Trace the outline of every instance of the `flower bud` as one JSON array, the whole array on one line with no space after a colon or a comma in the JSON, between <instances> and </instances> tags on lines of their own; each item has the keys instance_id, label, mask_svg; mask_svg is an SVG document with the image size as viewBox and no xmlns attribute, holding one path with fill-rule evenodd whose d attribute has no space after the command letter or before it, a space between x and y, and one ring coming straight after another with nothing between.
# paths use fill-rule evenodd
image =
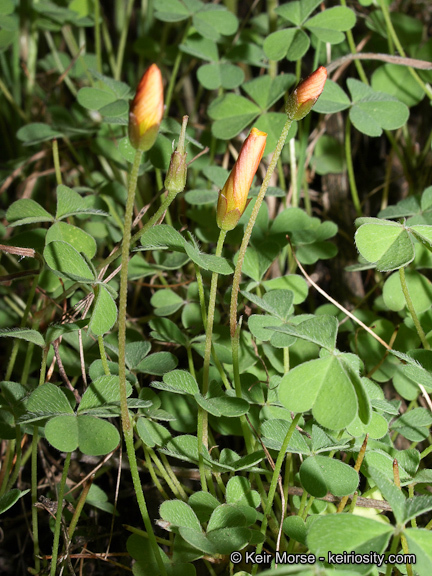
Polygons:
<instances>
[{"instance_id":1,"label":"flower bud","mask_svg":"<svg viewBox=\"0 0 432 576\"><path fill-rule=\"evenodd\" d=\"M163 117L164 109L163 83L161 72L157 65L152 64L143 75L137 89L135 97L131 102L130 106L129 121L129 138L132 146L136 149L143 151L149 150L153 145L156 139L161 121Z\"/></svg>"},{"instance_id":2,"label":"flower bud","mask_svg":"<svg viewBox=\"0 0 432 576\"><path fill-rule=\"evenodd\" d=\"M227 231L232 230L237 224L248 204L247 196L265 149L267 134L253 127L250 133L243 144L236 162L221 192L220 190L217 207L217 223L220 229Z\"/></svg>"},{"instance_id":3,"label":"flower bud","mask_svg":"<svg viewBox=\"0 0 432 576\"><path fill-rule=\"evenodd\" d=\"M290 119L298 121L305 117L310 111L323 91L327 76L327 71L324 66L320 66L319 68L297 86L297 87L288 97L286 105L286 113Z\"/></svg>"},{"instance_id":4,"label":"flower bud","mask_svg":"<svg viewBox=\"0 0 432 576\"><path fill-rule=\"evenodd\" d=\"M185 150L185 135L188 118L188 116L184 116L179 139L176 150L173 153L171 157L170 164L164 183L165 188L169 191L177 192L181 192L185 189L187 174L187 167L186 160L187 154Z\"/></svg>"}]
</instances>

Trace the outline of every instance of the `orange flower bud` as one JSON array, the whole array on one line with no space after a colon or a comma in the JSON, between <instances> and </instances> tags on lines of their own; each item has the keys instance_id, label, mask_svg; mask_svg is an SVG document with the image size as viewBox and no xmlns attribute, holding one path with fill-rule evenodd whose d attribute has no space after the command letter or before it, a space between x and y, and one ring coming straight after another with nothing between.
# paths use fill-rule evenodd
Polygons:
<instances>
[{"instance_id":1,"label":"orange flower bud","mask_svg":"<svg viewBox=\"0 0 432 576\"><path fill-rule=\"evenodd\" d=\"M250 133L243 144L236 162L223 188L219 194L217 209L217 225L223 230L228 231L233 229L237 224L248 204L247 198L253 179L263 155L266 143L267 134L253 127Z\"/></svg>"},{"instance_id":2,"label":"orange flower bud","mask_svg":"<svg viewBox=\"0 0 432 576\"><path fill-rule=\"evenodd\" d=\"M152 64L143 75L137 89L135 97L131 102L130 106L129 121L129 138L131 143L134 148L142 151L148 151L153 145L156 139L164 111L164 105L163 84L161 72L157 65Z\"/></svg>"},{"instance_id":3,"label":"orange flower bud","mask_svg":"<svg viewBox=\"0 0 432 576\"><path fill-rule=\"evenodd\" d=\"M322 92L327 78L327 71L324 66L320 66L319 68L303 81L298 86L288 98L286 106L286 112L291 120L300 120L308 114Z\"/></svg>"}]
</instances>

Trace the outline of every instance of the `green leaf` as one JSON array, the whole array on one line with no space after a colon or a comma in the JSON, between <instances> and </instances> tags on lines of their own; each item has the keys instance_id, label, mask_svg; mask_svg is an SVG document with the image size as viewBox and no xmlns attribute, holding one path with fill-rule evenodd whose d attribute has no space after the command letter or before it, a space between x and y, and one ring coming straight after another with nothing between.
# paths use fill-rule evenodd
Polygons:
<instances>
[{"instance_id":1,"label":"green leaf","mask_svg":"<svg viewBox=\"0 0 432 576\"><path fill-rule=\"evenodd\" d=\"M132 534L127 541L127 550L131 556L136 561L133 572L134 576L146 576L150 574L154 576L159 576L160 572L153 547L150 543L148 539L142 537L137 534ZM158 547L162 561L168 570L170 563L168 557L162 549ZM179 576L194 576L183 574ZM169 576L175 576L169 573Z\"/></svg>"},{"instance_id":2,"label":"green leaf","mask_svg":"<svg viewBox=\"0 0 432 576\"><path fill-rule=\"evenodd\" d=\"M59 451L70 452L74 450L78 447L84 454L96 456L108 454L118 446L120 440L120 436L118 431L111 423L92 416L86 415L77 416L72 415L70 416L57 416L49 420L45 427L45 434L48 441Z\"/></svg>"},{"instance_id":3,"label":"green leaf","mask_svg":"<svg viewBox=\"0 0 432 576\"><path fill-rule=\"evenodd\" d=\"M432 510L432 496L426 495L414 496L416 497L409 498L405 501L404 520L405 523L418 516Z\"/></svg>"},{"instance_id":4,"label":"green leaf","mask_svg":"<svg viewBox=\"0 0 432 576\"><path fill-rule=\"evenodd\" d=\"M150 328L154 331L150 334L157 339L164 341L171 342L175 342L186 347L187 341L186 337L179 327L170 320L166 318L153 318L149 323Z\"/></svg>"},{"instance_id":5,"label":"green leaf","mask_svg":"<svg viewBox=\"0 0 432 576\"><path fill-rule=\"evenodd\" d=\"M80 414L96 408L104 407L110 404L115 404L119 405L120 401L120 390L119 377L115 375L105 375L98 378L88 386L82 397L77 413ZM130 383L126 381L126 396L129 397L132 393L132 387Z\"/></svg>"},{"instance_id":6,"label":"green leaf","mask_svg":"<svg viewBox=\"0 0 432 576\"><path fill-rule=\"evenodd\" d=\"M84 87L79 90L77 97L78 103L85 108L92 110L99 110L105 106L111 104L117 100L116 95L111 92L107 90L103 90L99 88Z\"/></svg>"},{"instance_id":7,"label":"green leaf","mask_svg":"<svg viewBox=\"0 0 432 576\"><path fill-rule=\"evenodd\" d=\"M380 471L372 466L368 466L368 472L373 481L375 482L382 495L391 506L397 522L400 523L404 521L404 515L406 500L401 490L397 488L393 481Z\"/></svg>"},{"instance_id":8,"label":"green leaf","mask_svg":"<svg viewBox=\"0 0 432 576\"><path fill-rule=\"evenodd\" d=\"M212 513L219 505L219 501L212 495L208 492L199 491L192 493L187 503L191 506L198 518L201 523L206 522L210 519Z\"/></svg>"},{"instance_id":9,"label":"green leaf","mask_svg":"<svg viewBox=\"0 0 432 576\"><path fill-rule=\"evenodd\" d=\"M216 398L204 398L198 392L194 397L198 404L208 412L217 417L224 416L230 418L237 418L245 414L249 411L249 404L245 400L224 395Z\"/></svg>"},{"instance_id":10,"label":"green leaf","mask_svg":"<svg viewBox=\"0 0 432 576\"><path fill-rule=\"evenodd\" d=\"M89 209L86 201L82 196L72 189L64 185L58 185L56 190L57 198L57 202L56 219L63 219L73 215L82 214L95 214L103 216L108 215L104 212L99 210Z\"/></svg>"},{"instance_id":11,"label":"green leaf","mask_svg":"<svg viewBox=\"0 0 432 576\"><path fill-rule=\"evenodd\" d=\"M357 472L352 468L343 462L325 456L315 455L304 460L300 468L300 479L303 486L307 492L313 496L320 498L324 497L328 491L334 495L342 497L353 493L357 489L359 482L359 477Z\"/></svg>"},{"instance_id":12,"label":"green leaf","mask_svg":"<svg viewBox=\"0 0 432 576\"><path fill-rule=\"evenodd\" d=\"M415 82L412 82L412 78L409 68L393 64L385 64L374 71L371 81L372 88L377 91L385 92L396 98L409 107L411 107L419 103L424 98L424 92L421 86Z\"/></svg>"},{"instance_id":13,"label":"green leaf","mask_svg":"<svg viewBox=\"0 0 432 576\"><path fill-rule=\"evenodd\" d=\"M141 340L136 342L130 342L126 344L126 348L125 357L126 363L129 370L135 370L142 360L147 356L151 349L151 342Z\"/></svg>"},{"instance_id":14,"label":"green leaf","mask_svg":"<svg viewBox=\"0 0 432 576\"><path fill-rule=\"evenodd\" d=\"M56 415L61 414L73 414L73 411L69 402L66 396L62 390L53 384L47 382L35 389L30 396L27 402L27 412L32 414L35 417L34 420Z\"/></svg>"},{"instance_id":15,"label":"green leaf","mask_svg":"<svg viewBox=\"0 0 432 576\"><path fill-rule=\"evenodd\" d=\"M140 239L142 246L147 249L156 248L168 248L172 250L183 252L186 241L180 233L172 227L168 225L160 224L162 225L156 226L151 228L142 235Z\"/></svg>"},{"instance_id":16,"label":"green leaf","mask_svg":"<svg viewBox=\"0 0 432 576\"><path fill-rule=\"evenodd\" d=\"M331 80L327 79L322 93L315 105L313 109L317 112L322 113L335 113L349 108L351 103L348 97L342 88L338 84Z\"/></svg>"},{"instance_id":17,"label":"green leaf","mask_svg":"<svg viewBox=\"0 0 432 576\"><path fill-rule=\"evenodd\" d=\"M240 291L244 296L261 308L267 312L279 318L285 322L294 311L293 302L294 295L292 291L288 290L275 289L267 293L261 298L250 292Z\"/></svg>"},{"instance_id":18,"label":"green leaf","mask_svg":"<svg viewBox=\"0 0 432 576\"><path fill-rule=\"evenodd\" d=\"M35 145L50 140L62 138L63 136L62 132L52 128L50 125L43 123L30 123L20 128L17 133L17 138L23 142L25 146Z\"/></svg>"},{"instance_id":19,"label":"green leaf","mask_svg":"<svg viewBox=\"0 0 432 576\"><path fill-rule=\"evenodd\" d=\"M263 437L263 441L266 447L280 451L285 438L288 432L291 420L283 420L275 418L263 422L261 430ZM299 432L295 429L288 446L286 452L290 452L309 455L311 451L309 446Z\"/></svg>"},{"instance_id":20,"label":"green leaf","mask_svg":"<svg viewBox=\"0 0 432 576\"><path fill-rule=\"evenodd\" d=\"M380 136L383 129L388 130L393 130L399 128L405 124L409 116L409 110L407 106L393 97L382 92L377 92L356 79L348 78L347 84L350 91L353 104L350 110L350 117L351 121L356 128L367 135L374 137Z\"/></svg>"},{"instance_id":21,"label":"green leaf","mask_svg":"<svg viewBox=\"0 0 432 576\"><path fill-rule=\"evenodd\" d=\"M233 35L237 31L238 25L237 17L223 6L212 4L206 4L200 10L193 15L193 25L203 37L217 42L221 40L221 36L228 36Z\"/></svg>"},{"instance_id":22,"label":"green leaf","mask_svg":"<svg viewBox=\"0 0 432 576\"><path fill-rule=\"evenodd\" d=\"M415 270L407 270L405 273L406 284L416 313L420 314L430 309L432 297L432 287L431 283L426 277ZM396 311L403 310L406 306L406 300L404 295L402 289L399 273L394 273L386 280L383 289L383 297L385 305L391 310Z\"/></svg>"},{"instance_id":23,"label":"green leaf","mask_svg":"<svg viewBox=\"0 0 432 576\"><path fill-rule=\"evenodd\" d=\"M338 554L353 551L357 554L369 554L373 552L382 553L386 548L394 529L392 525L352 514L332 514L325 516L320 516L309 527L307 538L307 545L316 556L323 556L328 559L328 553ZM362 573L368 572L371 567L367 564L362 565L356 565L356 570Z\"/></svg>"},{"instance_id":24,"label":"green leaf","mask_svg":"<svg viewBox=\"0 0 432 576\"><path fill-rule=\"evenodd\" d=\"M215 121L212 126L212 133L217 137L223 139L231 139L252 122L253 119L260 113L260 109L252 102L242 96L229 93L215 99L210 105L207 111L210 117Z\"/></svg>"},{"instance_id":25,"label":"green leaf","mask_svg":"<svg viewBox=\"0 0 432 576\"><path fill-rule=\"evenodd\" d=\"M163 446L171 439L171 435L169 431L164 427L158 423L153 421L146 418L139 418L136 425L138 433L141 439L147 446L152 448L156 446Z\"/></svg>"},{"instance_id":26,"label":"green leaf","mask_svg":"<svg viewBox=\"0 0 432 576\"><path fill-rule=\"evenodd\" d=\"M163 383L159 382L153 382L151 386L164 390L180 394L185 394L194 395L200 392L197 382L190 373L182 370L174 370L174 371L164 374L163 379Z\"/></svg>"},{"instance_id":27,"label":"green leaf","mask_svg":"<svg viewBox=\"0 0 432 576\"><path fill-rule=\"evenodd\" d=\"M191 16L191 12L187 8L180 0L159 0L156 8L155 17L161 21L170 22L178 22L186 19Z\"/></svg>"},{"instance_id":28,"label":"green leaf","mask_svg":"<svg viewBox=\"0 0 432 576\"><path fill-rule=\"evenodd\" d=\"M265 53L268 58L277 61L282 60L285 56L289 61L294 61L302 58L307 51L310 45L310 41L306 33L302 29L289 28L274 32L265 39L263 47Z\"/></svg>"},{"instance_id":29,"label":"green leaf","mask_svg":"<svg viewBox=\"0 0 432 576\"><path fill-rule=\"evenodd\" d=\"M303 23L317 7L320 3L320 0L297 0L278 6L275 10L275 12L290 22L298 26L302 25Z\"/></svg>"},{"instance_id":30,"label":"green leaf","mask_svg":"<svg viewBox=\"0 0 432 576\"><path fill-rule=\"evenodd\" d=\"M215 90L221 87L227 90L231 90L236 88L242 84L244 80L244 73L242 69L229 63L216 63L212 64L201 65L197 72L197 76L198 80L203 87L209 90Z\"/></svg>"},{"instance_id":31,"label":"green leaf","mask_svg":"<svg viewBox=\"0 0 432 576\"><path fill-rule=\"evenodd\" d=\"M66 242L60 241L53 241L44 248L44 257L47 264L55 274L61 277L65 277L75 281L90 283L95 282L95 276L85 260L74 247Z\"/></svg>"},{"instance_id":32,"label":"green leaf","mask_svg":"<svg viewBox=\"0 0 432 576\"><path fill-rule=\"evenodd\" d=\"M385 220L369 219L367 223L362 224L362 219L358 219L360 226L355 235L356 246L363 258L375 265L378 270L383 271L389 271L398 269L410 263L415 257L413 242L408 233L407 229L403 225Z\"/></svg>"},{"instance_id":33,"label":"green leaf","mask_svg":"<svg viewBox=\"0 0 432 576\"><path fill-rule=\"evenodd\" d=\"M429 576L432 570L432 531L425 529L409 528L403 532L407 539L409 552L416 555L415 571L420 576Z\"/></svg>"},{"instance_id":34,"label":"green leaf","mask_svg":"<svg viewBox=\"0 0 432 576\"><path fill-rule=\"evenodd\" d=\"M184 502L179 500L171 500L163 502L160 508L160 514L162 519L170 524L170 525L178 527L182 526L187 527L198 532L202 532L201 524L192 508Z\"/></svg>"},{"instance_id":35,"label":"green leaf","mask_svg":"<svg viewBox=\"0 0 432 576\"><path fill-rule=\"evenodd\" d=\"M314 343L330 351L335 350L338 325L337 319L333 316L325 315L321 315L303 321L296 325L290 324L285 324L278 327L276 326L272 328L276 331L289 334L297 338L301 338Z\"/></svg>"},{"instance_id":36,"label":"green leaf","mask_svg":"<svg viewBox=\"0 0 432 576\"><path fill-rule=\"evenodd\" d=\"M29 489L22 491L18 489L12 489L7 492L0 497L0 514L2 514L12 507L19 499L30 491Z\"/></svg>"},{"instance_id":37,"label":"green leaf","mask_svg":"<svg viewBox=\"0 0 432 576\"><path fill-rule=\"evenodd\" d=\"M54 218L38 203L31 199L23 199L13 202L6 212L6 218L9 222L9 226L12 227L28 224L42 222L53 222Z\"/></svg>"},{"instance_id":38,"label":"green leaf","mask_svg":"<svg viewBox=\"0 0 432 576\"><path fill-rule=\"evenodd\" d=\"M304 278L299 275L290 274L282 277L276 278L262 282L263 287L268 291L278 289L291 290L294 295L293 303L296 305L304 302L308 294L308 286Z\"/></svg>"},{"instance_id":39,"label":"green leaf","mask_svg":"<svg viewBox=\"0 0 432 576\"><path fill-rule=\"evenodd\" d=\"M0 337L5 337L16 338L30 342L44 349L46 345L44 338L38 331L30 329L24 328L13 328L9 329L7 328L2 328L0 331Z\"/></svg>"},{"instance_id":40,"label":"green leaf","mask_svg":"<svg viewBox=\"0 0 432 576\"><path fill-rule=\"evenodd\" d=\"M355 12L349 8L342 6L336 6L320 12L308 20L305 24L305 28L314 34L320 41L332 44L337 44L343 42L345 38L344 32L354 27L356 20Z\"/></svg>"},{"instance_id":41,"label":"green leaf","mask_svg":"<svg viewBox=\"0 0 432 576\"><path fill-rule=\"evenodd\" d=\"M97 247L96 242L93 237L83 230L82 229L64 222L55 222L48 230L45 239L46 245L54 241L63 241L74 246L77 251L85 253L88 258L91 259L95 256Z\"/></svg>"},{"instance_id":42,"label":"green leaf","mask_svg":"<svg viewBox=\"0 0 432 576\"><path fill-rule=\"evenodd\" d=\"M272 78L266 74L253 79L245 83L242 87L245 92L258 104L263 111L269 108L282 98L286 92L295 82L295 76L292 74L285 74Z\"/></svg>"},{"instance_id":43,"label":"green leaf","mask_svg":"<svg viewBox=\"0 0 432 576\"><path fill-rule=\"evenodd\" d=\"M95 298L88 328L95 336L101 336L111 330L117 320L117 307L114 300L106 287L103 283L98 283L95 289Z\"/></svg>"},{"instance_id":44,"label":"green leaf","mask_svg":"<svg viewBox=\"0 0 432 576\"><path fill-rule=\"evenodd\" d=\"M216 43L212 40L205 38L198 34L193 34L187 38L186 42L180 45L180 51L205 61L214 62L218 62L219 60L218 49Z\"/></svg>"},{"instance_id":45,"label":"green leaf","mask_svg":"<svg viewBox=\"0 0 432 576\"><path fill-rule=\"evenodd\" d=\"M278 391L279 399L283 406L295 413L302 413L312 409L312 413L319 424L332 430L341 430L350 424L358 413L358 401L349 376L338 359L332 355L324 358L309 361L297 366L282 378Z\"/></svg>"},{"instance_id":46,"label":"green leaf","mask_svg":"<svg viewBox=\"0 0 432 576\"><path fill-rule=\"evenodd\" d=\"M160 376L175 369L178 364L178 358L169 352L162 351L151 354L140 362L135 369L138 372L147 374Z\"/></svg>"},{"instance_id":47,"label":"green leaf","mask_svg":"<svg viewBox=\"0 0 432 576\"><path fill-rule=\"evenodd\" d=\"M249 479L243 476L236 476L229 479L227 484L225 497L228 504L241 504L250 506L257 508L261 502L260 497L257 491L251 489L251 485Z\"/></svg>"}]
</instances>

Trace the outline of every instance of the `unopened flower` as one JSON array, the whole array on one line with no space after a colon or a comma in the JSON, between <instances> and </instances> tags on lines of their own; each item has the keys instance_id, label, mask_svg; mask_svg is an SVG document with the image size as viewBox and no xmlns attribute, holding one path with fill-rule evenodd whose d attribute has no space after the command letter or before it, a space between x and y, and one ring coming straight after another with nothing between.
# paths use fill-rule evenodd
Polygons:
<instances>
[{"instance_id":1,"label":"unopened flower","mask_svg":"<svg viewBox=\"0 0 432 576\"><path fill-rule=\"evenodd\" d=\"M217 209L217 225L223 230L228 231L233 229L237 224L248 204L247 196L265 149L267 134L253 127L250 133L243 144L236 162L223 188L219 194Z\"/></svg>"},{"instance_id":2,"label":"unopened flower","mask_svg":"<svg viewBox=\"0 0 432 576\"><path fill-rule=\"evenodd\" d=\"M186 162L187 154L185 148L185 138L188 116L184 116L183 119L182 126L178 143L176 149L171 156L169 168L164 183L165 188L169 191L181 192L185 189L187 174L187 166Z\"/></svg>"},{"instance_id":3,"label":"unopened flower","mask_svg":"<svg viewBox=\"0 0 432 576\"><path fill-rule=\"evenodd\" d=\"M152 64L143 75L137 89L135 97L131 102L130 106L129 121L129 138L131 143L134 148L142 151L148 151L153 145L156 139L164 111L164 105L163 84L161 72L157 65Z\"/></svg>"},{"instance_id":4,"label":"unopened flower","mask_svg":"<svg viewBox=\"0 0 432 576\"><path fill-rule=\"evenodd\" d=\"M295 120L300 120L306 116L310 111L323 91L327 76L327 71L324 66L320 66L319 68L303 81L298 86L288 97L286 105L286 112L290 119Z\"/></svg>"}]
</instances>

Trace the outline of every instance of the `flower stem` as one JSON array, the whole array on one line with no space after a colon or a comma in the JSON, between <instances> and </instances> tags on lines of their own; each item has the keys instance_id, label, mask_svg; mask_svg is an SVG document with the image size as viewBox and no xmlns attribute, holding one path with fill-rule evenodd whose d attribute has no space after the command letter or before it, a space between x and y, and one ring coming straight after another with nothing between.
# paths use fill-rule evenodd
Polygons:
<instances>
[{"instance_id":1,"label":"flower stem","mask_svg":"<svg viewBox=\"0 0 432 576\"><path fill-rule=\"evenodd\" d=\"M207 396L209 385L209 374L214 318L215 307L217 291L218 273L213 272L211 282L209 301L206 325L206 332L204 358L202 387L201 392L203 397ZM197 434L198 440L199 468L203 490L206 490L206 484L204 466L202 455L202 445L208 450L208 413L199 405L198 412ZM218 240L215 255L219 257L221 255L224 242L227 232L221 229Z\"/></svg>"},{"instance_id":2,"label":"flower stem","mask_svg":"<svg viewBox=\"0 0 432 576\"><path fill-rule=\"evenodd\" d=\"M153 530L140 480L134 444L133 429L127 404L125 351L126 345L126 317L129 249L131 238L131 230L134 201L140 164L143 153L137 149L129 178L128 193L124 222L124 234L122 244L119 301L118 332L120 401L121 411L121 420L134 488L138 504L155 558L162 576L166 576L166 571Z\"/></svg>"},{"instance_id":3,"label":"flower stem","mask_svg":"<svg viewBox=\"0 0 432 576\"><path fill-rule=\"evenodd\" d=\"M296 414L289 428L277 457L270 485L265 512L261 526L261 533L264 534L266 533L268 518L271 513L274 498L282 465L286 455L286 450L300 418L301 414ZM257 547L256 552L258 555L261 551L264 543L260 543ZM257 573L253 570L252 575Z\"/></svg>"}]
</instances>

